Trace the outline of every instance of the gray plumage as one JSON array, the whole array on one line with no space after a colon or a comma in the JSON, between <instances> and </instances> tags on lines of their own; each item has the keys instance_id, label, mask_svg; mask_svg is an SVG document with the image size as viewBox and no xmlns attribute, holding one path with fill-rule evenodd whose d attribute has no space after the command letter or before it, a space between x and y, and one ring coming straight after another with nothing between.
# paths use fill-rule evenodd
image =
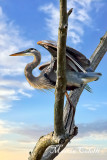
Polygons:
<instances>
[{"instance_id":1,"label":"gray plumage","mask_svg":"<svg viewBox=\"0 0 107 160\"><path fill-rule=\"evenodd\" d=\"M56 46L52 48L52 42L51 45L50 49L54 51L50 52L52 54L52 58L51 62L49 62L40 66L39 68L41 71L40 75L37 77L35 77L32 73L33 69L39 65L41 60L41 57L40 52L33 48L31 48L21 52L10 55L13 56L34 56L34 61L26 65L24 73L27 80L31 86L37 89L51 89L55 87L56 81L57 60L57 49L56 45L53 46ZM69 47L67 47L66 56L67 54L66 72L67 84L66 89L68 90L72 90L76 88L81 86L83 84L87 84L87 83L98 79L101 75L100 73L90 72L86 72L86 69L90 67L90 63L88 59L83 55L79 52ZM46 41L45 46L47 42L48 41ZM48 45L48 49L49 51L49 47Z\"/></svg>"},{"instance_id":2,"label":"gray plumage","mask_svg":"<svg viewBox=\"0 0 107 160\"><path fill-rule=\"evenodd\" d=\"M90 66L90 62L83 54L76 50L68 46L66 46L66 67L67 81L70 86L82 86L80 85L85 84L92 81L97 80L101 75L102 74L98 73L93 72L93 71ZM57 57L57 43L55 41L43 40L36 43L40 45L43 47L48 50L52 57L52 59L50 63L49 62L41 65L39 68L41 70L53 63L54 60L54 65L51 65L51 71L54 67L54 71L56 71L56 67L57 61L56 63ZM50 74L49 72L48 75L50 79L51 79L55 78L55 75L52 71ZM87 90L91 92L91 88L87 84L85 88ZM74 88L76 87L72 87L70 88ZM53 77L52 74L53 73Z\"/></svg>"}]
</instances>

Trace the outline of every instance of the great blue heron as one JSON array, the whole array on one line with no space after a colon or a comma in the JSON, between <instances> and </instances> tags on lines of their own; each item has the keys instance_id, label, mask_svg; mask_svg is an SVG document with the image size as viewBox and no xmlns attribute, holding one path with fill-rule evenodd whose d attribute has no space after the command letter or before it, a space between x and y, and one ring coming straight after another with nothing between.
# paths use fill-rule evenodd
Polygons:
<instances>
[{"instance_id":1,"label":"great blue heron","mask_svg":"<svg viewBox=\"0 0 107 160\"><path fill-rule=\"evenodd\" d=\"M85 72L83 73L89 72L93 72L92 68L90 66L90 62L83 54L76 50L68 46L66 46L66 69L72 71L70 70L77 72ZM47 62L47 63L41 65L39 68L41 70L50 65L53 61L54 59L54 64L56 59L57 59L57 43L56 41L46 40L41 40L43 41L39 41L36 43L40 45L49 51L52 56L52 58L51 62ZM90 87L88 86L90 85L86 85L85 89L89 91L90 92L92 91ZM51 79L51 77L48 78ZM99 75L101 75L100 73ZM74 88L75 90L75 87Z\"/></svg>"},{"instance_id":2,"label":"great blue heron","mask_svg":"<svg viewBox=\"0 0 107 160\"><path fill-rule=\"evenodd\" d=\"M26 65L24 72L27 80L31 86L37 89L50 89L55 88L56 80L57 59L56 61L57 54L56 49L51 53L53 57L51 62L48 63L41 66L40 69L41 70L42 70L39 76L37 77L35 77L32 73L33 69L37 67L40 64L41 58L40 52L33 48L31 48L24 51L12 54L9 56L34 56L34 61ZM71 53L67 52L67 63L66 72L67 84L66 89L68 90L72 90L76 88L81 87L81 85L86 84L89 82L99 79L99 77L102 75L99 73L92 72L84 70L88 68L89 68L90 64L89 60L83 55L79 52L73 49ZM40 42L37 43L40 44ZM70 50L70 47L69 48Z\"/></svg>"}]
</instances>

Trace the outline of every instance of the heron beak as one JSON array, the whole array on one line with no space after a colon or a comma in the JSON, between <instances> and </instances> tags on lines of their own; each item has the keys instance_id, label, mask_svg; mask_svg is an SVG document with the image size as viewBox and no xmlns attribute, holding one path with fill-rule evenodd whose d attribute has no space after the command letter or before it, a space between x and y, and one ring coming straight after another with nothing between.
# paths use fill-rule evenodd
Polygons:
<instances>
[{"instance_id":1,"label":"heron beak","mask_svg":"<svg viewBox=\"0 0 107 160\"><path fill-rule=\"evenodd\" d=\"M53 47L53 45L47 41L45 40L41 40L43 41L38 41L37 44L42 46L46 48L51 47Z\"/></svg>"},{"instance_id":2,"label":"heron beak","mask_svg":"<svg viewBox=\"0 0 107 160\"><path fill-rule=\"evenodd\" d=\"M38 41L37 43L38 45L42 45L43 42L42 41Z\"/></svg>"},{"instance_id":3,"label":"heron beak","mask_svg":"<svg viewBox=\"0 0 107 160\"><path fill-rule=\"evenodd\" d=\"M43 41L38 41L37 44L42 46L47 49L51 47L53 48L57 48L58 47L54 45L46 40L41 40Z\"/></svg>"},{"instance_id":4,"label":"heron beak","mask_svg":"<svg viewBox=\"0 0 107 160\"><path fill-rule=\"evenodd\" d=\"M43 41L38 41L37 44L43 47L48 50L53 57L56 57L57 55L57 45L55 44L51 41L45 40L41 40Z\"/></svg>"},{"instance_id":5,"label":"heron beak","mask_svg":"<svg viewBox=\"0 0 107 160\"><path fill-rule=\"evenodd\" d=\"M22 51L22 52L15 53L10 55L11 56L25 56L26 52Z\"/></svg>"},{"instance_id":6,"label":"heron beak","mask_svg":"<svg viewBox=\"0 0 107 160\"><path fill-rule=\"evenodd\" d=\"M38 41L37 44L42 46L43 47L47 49L49 48L50 44L49 44L44 41Z\"/></svg>"}]
</instances>

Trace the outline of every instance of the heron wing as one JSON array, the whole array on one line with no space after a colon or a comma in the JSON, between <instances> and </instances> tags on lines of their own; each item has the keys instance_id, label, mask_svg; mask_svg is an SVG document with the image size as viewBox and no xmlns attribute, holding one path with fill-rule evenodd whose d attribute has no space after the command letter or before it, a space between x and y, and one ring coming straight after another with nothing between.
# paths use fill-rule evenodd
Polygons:
<instances>
[{"instance_id":1,"label":"heron wing","mask_svg":"<svg viewBox=\"0 0 107 160\"><path fill-rule=\"evenodd\" d=\"M85 56L80 52L68 46L66 48L66 55L71 56L69 57L73 58L73 60L77 62L82 68L87 69L89 66L90 68L90 61L85 57L87 56Z\"/></svg>"},{"instance_id":2,"label":"heron wing","mask_svg":"<svg viewBox=\"0 0 107 160\"><path fill-rule=\"evenodd\" d=\"M39 70L42 70L47 67L51 64L50 60L49 62L47 62L39 66Z\"/></svg>"},{"instance_id":3,"label":"heron wing","mask_svg":"<svg viewBox=\"0 0 107 160\"><path fill-rule=\"evenodd\" d=\"M90 64L90 62L83 54L76 50L68 46L66 48L66 56L69 60L70 61L71 61L71 65L69 61L69 64L68 65L73 69L76 71L77 71L77 67L79 71L86 72L85 70L88 68L89 68ZM37 43L39 44L45 48L50 52L53 57L57 57L57 42L48 40L43 40L45 41L40 41L43 43Z\"/></svg>"},{"instance_id":4,"label":"heron wing","mask_svg":"<svg viewBox=\"0 0 107 160\"><path fill-rule=\"evenodd\" d=\"M73 67L72 63L73 65L74 63L75 68L78 67L79 70L85 73L86 73L86 70L72 57L74 56L70 56L67 52L66 56L70 61L69 66L71 66L72 69ZM70 65L70 64L71 64L72 65ZM76 71L77 70L75 70L75 71Z\"/></svg>"}]
</instances>

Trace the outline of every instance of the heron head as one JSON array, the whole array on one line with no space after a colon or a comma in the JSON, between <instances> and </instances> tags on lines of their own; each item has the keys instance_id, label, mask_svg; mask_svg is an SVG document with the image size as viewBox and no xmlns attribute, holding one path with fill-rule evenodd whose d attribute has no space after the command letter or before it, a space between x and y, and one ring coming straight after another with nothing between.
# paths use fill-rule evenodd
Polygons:
<instances>
[{"instance_id":1,"label":"heron head","mask_svg":"<svg viewBox=\"0 0 107 160\"><path fill-rule=\"evenodd\" d=\"M36 53L39 53L39 51L33 48L29 48L29 49L16 53L9 55L12 56L31 56Z\"/></svg>"},{"instance_id":2,"label":"heron head","mask_svg":"<svg viewBox=\"0 0 107 160\"><path fill-rule=\"evenodd\" d=\"M56 57L57 55L57 42L48 40L41 40L43 41L38 41L37 44L40 45L49 51L53 57Z\"/></svg>"}]
</instances>

